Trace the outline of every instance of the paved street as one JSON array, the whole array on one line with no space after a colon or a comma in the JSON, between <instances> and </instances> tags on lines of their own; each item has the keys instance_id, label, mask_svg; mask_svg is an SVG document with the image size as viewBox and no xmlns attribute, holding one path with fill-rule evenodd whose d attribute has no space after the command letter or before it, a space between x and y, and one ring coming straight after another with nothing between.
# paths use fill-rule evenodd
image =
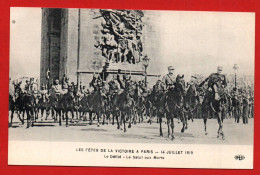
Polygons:
<instances>
[{"instance_id":1,"label":"paved street","mask_svg":"<svg viewBox=\"0 0 260 175\"><path fill-rule=\"evenodd\" d=\"M104 142L127 143L157 143L200 144L218 144L241 145L249 145L253 144L253 133L254 119L249 119L249 123L245 125L240 122L239 124L235 123L233 119L225 119L224 124L225 140L219 139L217 137L218 124L216 119L208 119L208 135L204 134L203 119L195 119L194 122L188 121L189 127L184 133L181 133L182 123L178 123L175 119L175 140L172 141L171 139L167 137L167 125L163 121L163 137L159 137L159 126L154 118L152 124L147 123L147 119L142 123L133 124L131 128L127 128L127 132L125 134L122 130L118 130L116 125L108 124L97 126L97 120L94 121L93 125L89 125L88 122L79 121L79 122L70 123L68 128L63 121L62 126L60 126L52 120L41 120L32 127L26 130L26 122L23 126L19 121L15 115L13 126L9 128L9 140L36 141L60 141L83 142Z\"/></svg>"}]
</instances>

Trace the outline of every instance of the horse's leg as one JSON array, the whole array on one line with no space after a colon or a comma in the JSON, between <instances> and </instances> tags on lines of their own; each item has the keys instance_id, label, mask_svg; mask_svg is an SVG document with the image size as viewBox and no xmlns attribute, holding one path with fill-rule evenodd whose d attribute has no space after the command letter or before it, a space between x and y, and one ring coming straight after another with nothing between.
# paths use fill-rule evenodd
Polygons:
<instances>
[{"instance_id":1,"label":"horse's leg","mask_svg":"<svg viewBox=\"0 0 260 175\"><path fill-rule=\"evenodd\" d=\"M92 125L92 112L89 112L90 123L88 124Z\"/></svg>"},{"instance_id":2,"label":"horse's leg","mask_svg":"<svg viewBox=\"0 0 260 175\"><path fill-rule=\"evenodd\" d=\"M36 122L36 119L34 115L35 113L34 108L30 108L32 109L29 109L30 114L31 112L31 118L30 116L31 122L31 126L33 127L34 126L34 122Z\"/></svg>"},{"instance_id":3,"label":"horse's leg","mask_svg":"<svg viewBox=\"0 0 260 175\"><path fill-rule=\"evenodd\" d=\"M168 132L168 137L170 137L170 120L169 116L167 116L167 120Z\"/></svg>"},{"instance_id":4,"label":"horse's leg","mask_svg":"<svg viewBox=\"0 0 260 175\"><path fill-rule=\"evenodd\" d=\"M171 140L175 139L174 134L174 118L172 116L170 120L171 120L171 126L172 132L172 136Z\"/></svg>"},{"instance_id":5,"label":"horse's leg","mask_svg":"<svg viewBox=\"0 0 260 175\"><path fill-rule=\"evenodd\" d=\"M68 127L68 111L66 110L67 111L63 111L65 115L66 119L66 127Z\"/></svg>"},{"instance_id":6,"label":"horse's leg","mask_svg":"<svg viewBox=\"0 0 260 175\"><path fill-rule=\"evenodd\" d=\"M160 128L159 132L160 130L160 136L164 137L163 136L162 127L162 117L160 116L159 120Z\"/></svg>"},{"instance_id":7,"label":"horse's leg","mask_svg":"<svg viewBox=\"0 0 260 175\"><path fill-rule=\"evenodd\" d=\"M204 122L204 127L205 135L209 134L207 132L207 116L204 116L203 120Z\"/></svg>"},{"instance_id":8,"label":"horse's leg","mask_svg":"<svg viewBox=\"0 0 260 175\"><path fill-rule=\"evenodd\" d=\"M100 115L103 116L103 120L102 125L106 124L105 123L105 114L103 113Z\"/></svg>"},{"instance_id":9,"label":"horse's leg","mask_svg":"<svg viewBox=\"0 0 260 175\"><path fill-rule=\"evenodd\" d=\"M111 118L110 117L111 113L109 112L106 113L107 125L111 122L110 120Z\"/></svg>"},{"instance_id":10,"label":"horse's leg","mask_svg":"<svg viewBox=\"0 0 260 175\"><path fill-rule=\"evenodd\" d=\"M149 114L148 118L149 116L149 122L151 126L152 122L152 116L150 108L148 111L148 116Z\"/></svg>"},{"instance_id":11,"label":"horse's leg","mask_svg":"<svg viewBox=\"0 0 260 175\"><path fill-rule=\"evenodd\" d=\"M74 115L74 110L73 109L69 109L69 111L70 111L72 116L70 122L73 123Z\"/></svg>"},{"instance_id":12,"label":"horse's leg","mask_svg":"<svg viewBox=\"0 0 260 175\"><path fill-rule=\"evenodd\" d=\"M115 115L116 115L117 127L117 129L120 129L119 119L117 118L119 118L119 114L117 112ZM114 115L113 116L114 119Z\"/></svg>"},{"instance_id":13,"label":"horse's leg","mask_svg":"<svg viewBox=\"0 0 260 175\"><path fill-rule=\"evenodd\" d=\"M43 120L44 108L43 107L40 109L41 113L40 111L41 115L41 120ZM46 114L46 116L47 116L47 115Z\"/></svg>"},{"instance_id":14,"label":"horse's leg","mask_svg":"<svg viewBox=\"0 0 260 175\"><path fill-rule=\"evenodd\" d=\"M31 118L30 113L28 109L25 109L27 117L27 127L25 128L29 128L30 126L30 116Z\"/></svg>"},{"instance_id":15,"label":"horse's leg","mask_svg":"<svg viewBox=\"0 0 260 175\"><path fill-rule=\"evenodd\" d=\"M217 112L217 118L219 126L217 138L219 138L220 135L222 135L223 140L224 138L224 134L222 130L223 126L223 125L221 117L221 112Z\"/></svg>"},{"instance_id":16,"label":"horse's leg","mask_svg":"<svg viewBox=\"0 0 260 175\"><path fill-rule=\"evenodd\" d=\"M59 126L62 126L62 119L61 110L57 111L57 112L59 116ZM57 117L57 119L58 119L58 118Z\"/></svg>"},{"instance_id":17,"label":"horse's leg","mask_svg":"<svg viewBox=\"0 0 260 175\"><path fill-rule=\"evenodd\" d=\"M55 119L54 112L54 108L52 106L51 110L51 113L52 119Z\"/></svg>"},{"instance_id":18,"label":"horse's leg","mask_svg":"<svg viewBox=\"0 0 260 175\"><path fill-rule=\"evenodd\" d=\"M9 126L12 126L13 117L14 111L15 110L11 109L11 121Z\"/></svg>"},{"instance_id":19,"label":"horse's leg","mask_svg":"<svg viewBox=\"0 0 260 175\"><path fill-rule=\"evenodd\" d=\"M25 109L23 109L22 112L22 120L24 121Z\"/></svg>"},{"instance_id":20,"label":"horse's leg","mask_svg":"<svg viewBox=\"0 0 260 175\"><path fill-rule=\"evenodd\" d=\"M115 116L112 112L112 125L114 125L114 120Z\"/></svg>"},{"instance_id":21,"label":"horse's leg","mask_svg":"<svg viewBox=\"0 0 260 175\"><path fill-rule=\"evenodd\" d=\"M79 112L76 108L76 120L79 120Z\"/></svg>"},{"instance_id":22,"label":"horse's leg","mask_svg":"<svg viewBox=\"0 0 260 175\"><path fill-rule=\"evenodd\" d=\"M22 123L23 126L24 124L24 119L22 119L20 115L21 115L21 112L18 108L17 110L17 115L19 119Z\"/></svg>"},{"instance_id":23,"label":"horse's leg","mask_svg":"<svg viewBox=\"0 0 260 175\"><path fill-rule=\"evenodd\" d=\"M124 116L126 114L122 113L121 112L120 121L120 130L124 130L122 128Z\"/></svg>"},{"instance_id":24,"label":"horse's leg","mask_svg":"<svg viewBox=\"0 0 260 175\"><path fill-rule=\"evenodd\" d=\"M85 121L86 121L86 112L82 111L82 120Z\"/></svg>"},{"instance_id":25,"label":"horse's leg","mask_svg":"<svg viewBox=\"0 0 260 175\"><path fill-rule=\"evenodd\" d=\"M129 123L128 128L131 128L131 121L132 115L131 117L131 112L128 113L129 117Z\"/></svg>"},{"instance_id":26,"label":"horse's leg","mask_svg":"<svg viewBox=\"0 0 260 175\"><path fill-rule=\"evenodd\" d=\"M124 130L125 133L126 131L126 115L124 113L123 118Z\"/></svg>"},{"instance_id":27,"label":"horse's leg","mask_svg":"<svg viewBox=\"0 0 260 175\"><path fill-rule=\"evenodd\" d=\"M133 124L134 124L138 123L136 122L138 117L138 115L137 111L134 112L133 121L132 119Z\"/></svg>"},{"instance_id":28,"label":"horse's leg","mask_svg":"<svg viewBox=\"0 0 260 175\"><path fill-rule=\"evenodd\" d=\"M98 113L100 112L96 113L98 122L97 124L98 128L100 125L99 121L100 117L100 113Z\"/></svg>"},{"instance_id":29,"label":"horse's leg","mask_svg":"<svg viewBox=\"0 0 260 175\"><path fill-rule=\"evenodd\" d=\"M48 107L46 107L46 116L45 120L47 120L48 116L49 116L50 112L51 109Z\"/></svg>"}]
</instances>

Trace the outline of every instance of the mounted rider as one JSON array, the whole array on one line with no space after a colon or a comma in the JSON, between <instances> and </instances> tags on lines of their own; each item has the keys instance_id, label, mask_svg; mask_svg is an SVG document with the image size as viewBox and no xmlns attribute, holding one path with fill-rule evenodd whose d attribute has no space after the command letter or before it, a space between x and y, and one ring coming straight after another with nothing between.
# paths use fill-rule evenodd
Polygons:
<instances>
[{"instance_id":1,"label":"mounted rider","mask_svg":"<svg viewBox=\"0 0 260 175\"><path fill-rule=\"evenodd\" d=\"M25 86L23 90L23 94L24 93L28 95L33 95L37 94L38 89L36 83L34 83L34 78L30 78L30 82L29 80L26 80L26 82Z\"/></svg>"},{"instance_id":2,"label":"mounted rider","mask_svg":"<svg viewBox=\"0 0 260 175\"><path fill-rule=\"evenodd\" d=\"M113 95L119 93L120 88L119 90L119 84L117 83L115 78L114 77L111 79L112 80L108 82L109 90L108 94L111 95Z\"/></svg>"},{"instance_id":3,"label":"mounted rider","mask_svg":"<svg viewBox=\"0 0 260 175\"><path fill-rule=\"evenodd\" d=\"M42 88L42 90L40 90L40 93L42 97L44 97L42 96L48 97L48 94L47 85L43 85Z\"/></svg>"},{"instance_id":4,"label":"mounted rider","mask_svg":"<svg viewBox=\"0 0 260 175\"><path fill-rule=\"evenodd\" d=\"M94 89L93 93L94 92L99 92L103 89L104 83L102 79L99 74L93 74L93 78L91 82L90 83L90 87L93 87Z\"/></svg>"},{"instance_id":5,"label":"mounted rider","mask_svg":"<svg viewBox=\"0 0 260 175\"><path fill-rule=\"evenodd\" d=\"M167 90L175 88L174 87L175 82L176 84L176 77L174 73L175 68L173 67L175 66L169 66L168 69L168 74L167 74L163 77L162 82L164 85L164 89L168 89Z\"/></svg>"},{"instance_id":6,"label":"mounted rider","mask_svg":"<svg viewBox=\"0 0 260 175\"><path fill-rule=\"evenodd\" d=\"M208 82L208 91L213 93L212 94L214 95L215 99L215 100L219 100L221 95L223 94L225 89L227 85L226 75L222 74L223 68L222 66L218 66L217 69L217 73L213 73L200 84L199 87L203 86L205 82Z\"/></svg>"},{"instance_id":7,"label":"mounted rider","mask_svg":"<svg viewBox=\"0 0 260 175\"><path fill-rule=\"evenodd\" d=\"M52 87L53 92L56 92L54 93L59 95L62 94L63 90L61 84L60 86L59 81L60 80L56 79L54 85Z\"/></svg>"},{"instance_id":8,"label":"mounted rider","mask_svg":"<svg viewBox=\"0 0 260 175\"><path fill-rule=\"evenodd\" d=\"M123 77L123 81L121 80L119 74L117 74L117 80L119 84L121 89L123 89L128 90L128 89L130 86L132 82L131 77L129 74L124 74ZM122 72L120 71L122 70L118 70L118 73Z\"/></svg>"}]
</instances>

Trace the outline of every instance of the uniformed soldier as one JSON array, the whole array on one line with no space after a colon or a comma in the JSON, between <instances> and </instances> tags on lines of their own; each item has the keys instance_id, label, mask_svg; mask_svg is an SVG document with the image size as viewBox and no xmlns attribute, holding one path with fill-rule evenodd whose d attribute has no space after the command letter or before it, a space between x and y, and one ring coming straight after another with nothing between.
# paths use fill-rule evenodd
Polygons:
<instances>
[{"instance_id":1,"label":"uniformed soldier","mask_svg":"<svg viewBox=\"0 0 260 175\"><path fill-rule=\"evenodd\" d=\"M56 95L57 94L61 94L63 92L62 87L59 83L59 80L57 79L56 78L55 83L52 87L52 88Z\"/></svg>"},{"instance_id":2,"label":"uniformed soldier","mask_svg":"<svg viewBox=\"0 0 260 175\"><path fill-rule=\"evenodd\" d=\"M119 84L121 89L125 89L129 88L129 87L131 83L131 76L127 74L124 74L123 77L123 81L121 80L119 74L117 76L117 80Z\"/></svg>"},{"instance_id":3,"label":"uniformed soldier","mask_svg":"<svg viewBox=\"0 0 260 175\"><path fill-rule=\"evenodd\" d=\"M48 93L48 91L45 85L43 85L42 88L43 89L39 92L43 95L49 94Z\"/></svg>"},{"instance_id":4,"label":"uniformed soldier","mask_svg":"<svg viewBox=\"0 0 260 175\"><path fill-rule=\"evenodd\" d=\"M103 85L103 82L99 74L94 74L93 77L92 81L90 83L90 87L93 87L94 89L93 93L94 92L98 92L102 89Z\"/></svg>"},{"instance_id":5,"label":"uniformed soldier","mask_svg":"<svg viewBox=\"0 0 260 175\"><path fill-rule=\"evenodd\" d=\"M227 84L226 78L224 74L222 74L223 68L222 66L218 66L217 69L217 73L213 73L200 84L199 87L203 86L203 85L207 80L208 82L208 89L209 91L214 93L215 94L215 98L217 101L220 97L219 96L219 94L223 93L223 90L226 88Z\"/></svg>"},{"instance_id":6,"label":"uniformed soldier","mask_svg":"<svg viewBox=\"0 0 260 175\"><path fill-rule=\"evenodd\" d=\"M23 93L29 94L30 92L30 81L28 80L26 80L26 83L23 89L22 90Z\"/></svg>"},{"instance_id":7,"label":"uniformed soldier","mask_svg":"<svg viewBox=\"0 0 260 175\"><path fill-rule=\"evenodd\" d=\"M163 77L162 82L165 86L165 89L168 89L166 90L174 88L174 85L176 81L176 77L174 73L175 68L173 66L169 66L168 69L168 74L167 74Z\"/></svg>"},{"instance_id":8,"label":"uniformed soldier","mask_svg":"<svg viewBox=\"0 0 260 175\"><path fill-rule=\"evenodd\" d=\"M34 94L36 96L38 92L38 86L34 79L35 78L30 78L30 86L31 94Z\"/></svg>"},{"instance_id":9,"label":"uniformed soldier","mask_svg":"<svg viewBox=\"0 0 260 175\"><path fill-rule=\"evenodd\" d=\"M165 86L163 85L161 80L157 80L156 84L153 86L153 88L152 93L161 92L163 92L165 90Z\"/></svg>"},{"instance_id":10,"label":"uniformed soldier","mask_svg":"<svg viewBox=\"0 0 260 175\"><path fill-rule=\"evenodd\" d=\"M115 94L119 92L119 86L117 82L116 83L114 76L111 81L108 82L109 88L109 93L107 94L111 95Z\"/></svg>"}]
</instances>

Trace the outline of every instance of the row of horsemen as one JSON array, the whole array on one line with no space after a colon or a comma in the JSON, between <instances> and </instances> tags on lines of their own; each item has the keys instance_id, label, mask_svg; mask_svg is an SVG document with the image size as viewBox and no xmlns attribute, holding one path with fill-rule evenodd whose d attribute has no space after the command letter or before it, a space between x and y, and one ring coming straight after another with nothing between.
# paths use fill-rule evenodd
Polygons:
<instances>
[{"instance_id":1,"label":"row of horsemen","mask_svg":"<svg viewBox=\"0 0 260 175\"><path fill-rule=\"evenodd\" d=\"M188 128L188 120L196 117L203 118L205 134L207 134L207 129L206 124L208 118L215 116L219 125L218 136L224 139L223 124L224 117L234 117L236 122L239 122L240 117L243 116L243 123L248 123L248 117L253 114L253 99L248 91L239 91L235 88L231 91L227 90L227 81L225 75L222 74L222 67L218 66L217 71L201 82L196 81L196 77L192 77L190 83L185 83L184 76L179 75L175 76L173 66L168 66L169 73L164 76L162 80L158 80L152 89L148 89L145 81L135 81L131 80L131 76L124 74L122 80L119 74L113 78L108 82L103 81L100 75L95 74L89 85L94 88L92 92L80 83L79 89L73 82L69 84L69 80L65 75L61 85L57 79L54 84L49 88L43 85L42 90L38 91L34 83L34 79L27 80L25 86L21 88L21 82L13 83L9 88L9 108L11 112L11 121L10 125L12 125L13 115L16 111L19 119L24 123L24 113L26 113L27 119L27 128L33 125L38 118L40 112L42 120L44 112L46 110L46 119L51 114L54 120L62 124L62 119L66 121L66 126L68 126L69 111L71 114L71 123L76 113L76 120L86 120L88 114L90 125L96 116L98 127L102 118L104 123L110 121L112 115L112 124L114 124L114 119L116 119L118 129L122 127L126 132L126 124L128 121L128 128L134 123L142 121L144 116L149 117L148 123L152 121L153 117L157 117L157 120L160 124L160 136L163 136L162 129L162 118L166 117L168 128L168 136L174 138L174 117L183 123L182 133Z\"/></svg>"}]
</instances>

